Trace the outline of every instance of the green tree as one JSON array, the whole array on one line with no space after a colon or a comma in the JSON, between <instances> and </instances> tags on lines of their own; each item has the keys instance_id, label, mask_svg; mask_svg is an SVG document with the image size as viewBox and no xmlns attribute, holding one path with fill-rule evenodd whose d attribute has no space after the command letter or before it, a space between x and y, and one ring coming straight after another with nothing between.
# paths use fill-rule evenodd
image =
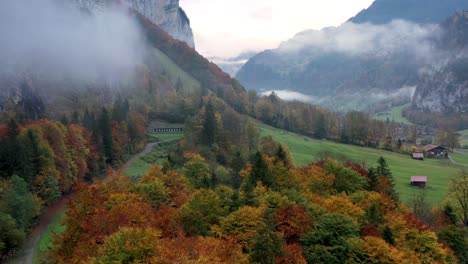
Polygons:
<instances>
[{"instance_id":1,"label":"green tree","mask_svg":"<svg viewBox=\"0 0 468 264\"><path fill-rule=\"evenodd\" d=\"M232 187L237 190L240 186L242 182L242 177L240 174L241 171L245 166L246 165L244 159L243 159L240 151L237 151L234 155L234 156L231 163L231 167L233 171L232 183Z\"/></svg>"},{"instance_id":2,"label":"green tree","mask_svg":"<svg viewBox=\"0 0 468 264\"><path fill-rule=\"evenodd\" d=\"M187 235L192 236L200 235L205 236L209 235L209 231L211 226L219 223L220 218L225 216L229 213L228 208L224 207L222 201L216 192L212 190L199 190L181 209L181 213L183 224L183 228Z\"/></svg>"},{"instance_id":3,"label":"green tree","mask_svg":"<svg viewBox=\"0 0 468 264\"><path fill-rule=\"evenodd\" d=\"M383 230L382 233L383 239L388 243L391 245L395 245L395 240L393 232L391 228L387 225L386 225Z\"/></svg>"},{"instance_id":4,"label":"green tree","mask_svg":"<svg viewBox=\"0 0 468 264\"><path fill-rule=\"evenodd\" d=\"M380 157L378 161L378 165L376 169L376 172L379 177L383 177L387 178L391 186L388 186L391 188L386 188L385 193L387 195L397 202L398 198L398 195L395 190L395 186L394 182L393 175L386 161L383 157Z\"/></svg>"},{"instance_id":5,"label":"green tree","mask_svg":"<svg viewBox=\"0 0 468 264\"><path fill-rule=\"evenodd\" d=\"M160 235L158 231L149 228L143 229L124 227L118 231L105 239L104 243L99 250L99 257L92 263L153 263L154 258L159 255Z\"/></svg>"},{"instance_id":6,"label":"green tree","mask_svg":"<svg viewBox=\"0 0 468 264\"><path fill-rule=\"evenodd\" d=\"M15 120L11 119L8 124L8 132L5 138L0 141L0 176L6 177L10 177L15 171L19 169L20 153L19 145L18 141L19 129L17 124Z\"/></svg>"},{"instance_id":7,"label":"green tree","mask_svg":"<svg viewBox=\"0 0 468 264\"><path fill-rule=\"evenodd\" d=\"M214 109L213 105L210 100L206 105L205 109L205 113L202 134L202 142L206 145L210 146L216 142L217 129L216 118Z\"/></svg>"},{"instance_id":8,"label":"green tree","mask_svg":"<svg viewBox=\"0 0 468 264\"><path fill-rule=\"evenodd\" d=\"M39 148L39 142L41 137L37 130L29 128L24 131L22 131L19 137L19 147L20 151L19 166L17 172L27 183L29 188L31 189L34 182L34 180L40 169L40 162L39 155L40 157Z\"/></svg>"},{"instance_id":9,"label":"green tree","mask_svg":"<svg viewBox=\"0 0 468 264\"><path fill-rule=\"evenodd\" d=\"M253 243L251 249L250 257L251 263L270 264L275 264L275 256L280 256L282 253L281 247L282 245L282 241L279 236L275 233L267 226L262 228L257 232L253 238Z\"/></svg>"},{"instance_id":10,"label":"green tree","mask_svg":"<svg viewBox=\"0 0 468 264\"><path fill-rule=\"evenodd\" d=\"M359 236L359 226L346 216L338 214L328 214L319 218L311 231L305 234L301 240L304 248L304 255L309 263L335 263L337 264L345 262L349 248L348 249L347 239Z\"/></svg>"},{"instance_id":11,"label":"green tree","mask_svg":"<svg viewBox=\"0 0 468 264\"><path fill-rule=\"evenodd\" d=\"M13 217L19 229L25 232L29 230L32 225L34 218L38 216L40 212L40 208L39 199L30 193L26 182L21 178L15 175L10 179L7 190L1 195L0 210L3 212Z\"/></svg>"},{"instance_id":12,"label":"green tree","mask_svg":"<svg viewBox=\"0 0 468 264\"><path fill-rule=\"evenodd\" d=\"M468 228L468 171L463 170L458 173L458 175L450 180L449 187L449 196L453 201L453 205L459 220L462 220L464 226Z\"/></svg>"},{"instance_id":13,"label":"green tree","mask_svg":"<svg viewBox=\"0 0 468 264\"><path fill-rule=\"evenodd\" d=\"M446 242L455 253L458 258L459 263L468 263L468 228L458 227L454 225L450 225L440 229L438 232L438 236L442 241Z\"/></svg>"},{"instance_id":14,"label":"green tree","mask_svg":"<svg viewBox=\"0 0 468 264\"><path fill-rule=\"evenodd\" d=\"M113 149L112 130L111 125L111 120L109 116L108 110L106 108L102 108L101 116L100 121L100 129L102 137L102 143L103 153L105 157L105 160L107 164L113 164L114 160Z\"/></svg>"},{"instance_id":15,"label":"green tree","mask_svg":"<svg viewBox=\"0 0 468 264\"><path fill-rule=\"evenodd\" d=\"M193 187L198 188L209 188L213 187L213 176L210 169L208 164L207 164L205 159L198 154L194 154L189 160L183 167L183 171L185 175L188 179Z\"/></svg>"},{"instance_id":16,"label":"green tree","mask_svg":"<svg viewBox=\"0 0 468 264\"><path fill-rule=\"evenodd\" d=\"M457 224L457 216L454 209L451 205L452 204L448 203L444 206L443 211L444 214L450 222L452 224Z\"/></svg>"},{"instance_id":17,"label":"green tree","mask_svg":"<svg viewBox=\"0 0 468 264\"><path fill-rule=\"evenodd\" d=\"M329 161L324 165L323 169L327 172L335 176L336 178L334 182L333 187L337 192L353 193L365 189L366 184L366 180L363 176L349 168L348 168L337 162L333 161Z\"/></svg>"},{"instance_id":18,"label":"green tree","mask_svg":"<svg viewBox=\"0 0 468 264\"><path fill-rule=\"evenodd\" d=\"M250 173L247 178L246 178L242 188L245 194L247 203L251 203L253 198L253 191L257 185L258 180L265 185L269 187L273 184L273 176L269 169L267 164L263 156L259 151L253 157L251 164L252 164L252 168Z\"/></svg>"},{"instance_id":19,"label":"green tree","mask_svg":"<svg viewBox=\"0 0 468 264\"><path fill-rule=\"evenodd\" d=\"M378 183L378 177L377 172L375 168L371 167L368 171L368 186L370 191L377 191Z\"/></svg>"},{"instance_id":20,"label":"green tree","mask_svg":"<svg viewBox=\"0 0 468 264\"><path fill-rule=\"evenodd\" d=\"M25 232L19 229L14 219L8 214L6 214L0 210L0 255L6 254L9 250L17 248L21 245L25 237Z\"/></svg>"}]
</instances>

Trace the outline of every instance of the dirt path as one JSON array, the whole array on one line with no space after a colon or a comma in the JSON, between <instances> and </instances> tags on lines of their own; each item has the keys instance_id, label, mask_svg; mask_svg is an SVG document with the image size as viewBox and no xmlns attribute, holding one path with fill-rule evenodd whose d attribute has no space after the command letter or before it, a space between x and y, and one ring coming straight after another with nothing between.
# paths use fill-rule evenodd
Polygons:
<instances>
[{"instance_id":1,"label":"dirt path","mask_svg":"<svg viewBox=\"0 0 468 264\"><path fill-rule=\"evenodd\" d=\"M72 195L68 195L63 197L60 201L51 207L47 208L44 214L40 218L39 225L35 227L33 231L30 235L26 242L18 259L17 264L33 264L33 260L35 251L38 243L40 239L44 232L47 228L52 222L57 213L59 212L67 206L68 202L72 197ZM136 160L150 153L155 146L162 142L154 142L148 144L143 151L133 157L133 158L126 162L124 166L128 166ZM108 181L111 179L106 179L103 181Z\"/></svg>"},{"instance_id":2,"label":"dirt path","mask_svg":"<svg viewBox=\"0 0 468 264\"><path fill-rule=\"evenodd\" d=\"M454 161L456 160L452 160L454 159L450 156L448 156L448 159L454 164L458 164Z\"/></svg>"}]
</instances>

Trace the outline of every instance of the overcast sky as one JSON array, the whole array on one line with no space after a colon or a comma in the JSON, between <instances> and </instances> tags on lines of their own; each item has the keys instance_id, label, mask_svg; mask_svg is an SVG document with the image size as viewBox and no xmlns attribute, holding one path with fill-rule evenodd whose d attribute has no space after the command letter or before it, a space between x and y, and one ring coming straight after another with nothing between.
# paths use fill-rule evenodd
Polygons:
<instances>
[{"instance_id":1,"label":"overcast sky","mask_svg":"<svg viewBox=\"0 0 468 264\"><path fill-rule=\"evenodd\" d=\"M330 26L337 26L356 14L361 10L369 6L374 0L238 0L180 0L180 4L184 9L191 21L191 25L195 35L197 50L205 56L213 56L228 57L235 56L244 51L258 51L277 47L281 42L293 37L296 33L308 29L319 29Z\"/></svg>"}]
</instances>

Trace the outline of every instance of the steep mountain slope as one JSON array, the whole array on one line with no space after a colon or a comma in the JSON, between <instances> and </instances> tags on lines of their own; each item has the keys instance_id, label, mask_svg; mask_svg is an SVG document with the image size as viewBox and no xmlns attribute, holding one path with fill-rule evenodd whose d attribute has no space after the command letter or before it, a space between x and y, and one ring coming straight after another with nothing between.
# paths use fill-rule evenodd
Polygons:
<instances>
[{"instance_id":1,"label":"steep mountain slope","mask_svg":"<svg viewBox=\"0 0 468 264\"><path fill-rule=\"evenodd\" d=\"M442 64L428 66L428 68L418 84L413 101L413 108L420 111L429 112L453 112L464 113L468 111L468 12L460 12L455 15L442 24L445 31L443 36L439 44L449 53L446 60Z\"/></svg>"},{"instance_id":2,"label":"steep mountain slope","mask_svg":"<svg viewBox=\"0 0 468 264\"><path fill-rule=\"evenodd\" d=\"M438 0L377 0L368 8L362 11L354 17L350 19L351 22L356 23L362 23L385 24L390 22L395 19L401 19L421 23L438 23L444 20L462 7L466 6L466 1L462 0L446 0L442 1Z\"/></svg>"},{"instance_id":3,"label":"steep mountain slope","mask_svg":"<svg viewBox=\"0 0 468 264\"><path fill-rule=\"evenodd\" d=\"M197 108L203 95L213 94L225 99L241 112L245 107L231 102L239 101L239 96L245 96L245 89L215 65L211 63L181 41L175 39L158 26L149 18L133 8L129 16L143 33L144 42L141 59L135 65L113 72L113 76L108 76L96 65L97 72L92 77L82 78L75 76L76 72L50 74L33 63L27 66L28 70L14 71L7 71L3 69L5 65L0 68L0 110L5 118L11 112L20 109L24 118L33 120L44 117L59 118L64 113L69 114L73 111L87 109L96 110L111 103L117 94L128 97L134 106L143 108L147 105L151 105L153 111L160 113L171 113L171 118L181 121L185 120L185 115ZM122 45L122 43L105 43L108 52L112 55L113 45ZM29 63L30 58L24 58ZM70 58L63 58L64 62ZM75 69L80 67L71 67Z\"/></svg>"},{"instance_id":4,"label":"steep mountain slope","mask_svg":"<svg viewBox=\"0 0 468 264\"><path fill-rule=\"evenodd\" d=\"M311 30L302 32L280 45L277 49L265 51L251 58L241 69L236 76L239 81L248 88L262 91L277 90L290 90L302 93L315 98L314 102L327 106L336 110L365 110L374 103L391 102L410 102L419 78L419 70L433 60L435 51L432 43L438 39L440 33L437 27L432 24L419 24L427 22L435 23L451 15L454 10L468 7L466 1L453 0L447 1L430 1L418 0L404 1L377 0L369 9L362 11L359 15L337 28L327 28L320 31ZM402 21L393 19L407 19L410 21ZM363 94L367 95L364 99Z\"/></svg>"}]
</instances>

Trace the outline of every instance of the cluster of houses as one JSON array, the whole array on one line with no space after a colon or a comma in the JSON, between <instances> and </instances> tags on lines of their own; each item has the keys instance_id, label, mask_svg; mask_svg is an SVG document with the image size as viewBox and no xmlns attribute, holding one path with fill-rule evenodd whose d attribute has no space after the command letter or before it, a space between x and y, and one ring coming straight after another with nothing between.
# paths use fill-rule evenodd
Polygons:
<instances>
[{"instance_id":1,"label":"cluster of houses","mask_svg":"<svg viewBox=\"0 0 468 264\"><path fill-rule=\"evenodd\" d=\"M425 152L428 157L440 158L443 159L448 157L449 150L443 147L436 145L427 145L422 148L422 151L415 152L411 154L413 159L418 160L424 160L425 156Z\"/></svg>"},{"instance_id":2,"label":"cluster of houses","mask_svg":"<svg viewBox=\"0 0 468 264\"><path fill-rule=\"evenodd\" d=\"M425 158L425 153L428 157L441 158L439 159L447 158L450 151L450 150L447 149L443 147L436 145L427 145L422 148L422 151L412 153L412 158L416 160L424 160ZM422 188L426 188L428 181L428 177L426 176L411 176L410 180L410 184L415 187Z\"/></svg>"}]
</instances>

